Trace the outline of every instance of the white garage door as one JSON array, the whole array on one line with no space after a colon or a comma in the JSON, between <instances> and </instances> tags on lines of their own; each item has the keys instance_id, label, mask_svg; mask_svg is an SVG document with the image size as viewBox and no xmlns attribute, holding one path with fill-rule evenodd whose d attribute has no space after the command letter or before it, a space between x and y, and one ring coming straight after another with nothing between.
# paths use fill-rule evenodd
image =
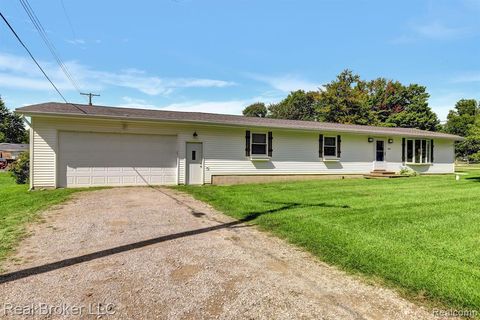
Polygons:
<instances>
[{"instance_id":1,"label":"white garage door","mask_svg":"<svg viewBox=\"0 0 480 320\"><path fill-rule=\"evenodd\" d=\"M175 184L177 168L176 141L176 136L145 135L98 133L66 132L59 132L59 186L66 187L109 186L134 185L146 185Z\"/></svg>"}]
</instances>

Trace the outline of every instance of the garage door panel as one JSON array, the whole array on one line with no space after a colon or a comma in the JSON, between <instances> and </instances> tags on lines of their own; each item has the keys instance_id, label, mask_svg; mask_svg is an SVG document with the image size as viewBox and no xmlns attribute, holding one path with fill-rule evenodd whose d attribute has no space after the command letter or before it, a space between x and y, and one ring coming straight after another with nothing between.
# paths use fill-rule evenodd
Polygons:
<instances>
[{"instance_id":1,"label":"garage door panel","mask_svg":"<svg viewBox=\"0 0 480 320\"><path fill-rule=\"evenodd\" d=\"M172 136L123 134L95 133L73 132L59 132L59 185L65 187L137 185L160 184L176 184L177 174L176 137Z\"/></svg>"}]
</instances>

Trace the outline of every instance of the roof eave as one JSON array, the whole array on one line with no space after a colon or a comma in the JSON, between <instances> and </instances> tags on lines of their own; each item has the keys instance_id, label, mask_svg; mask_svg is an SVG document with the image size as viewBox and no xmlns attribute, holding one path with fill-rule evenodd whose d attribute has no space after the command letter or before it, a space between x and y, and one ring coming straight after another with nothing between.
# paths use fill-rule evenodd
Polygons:
<instances>
[{"instance_id":1,"label":"roof eave","mask_svg":"<svg viewBox=\"0 0 480 320\"><path fill-rule=\"evenodd\" d=\"M459 141L465 140L465 138L458 136L437 136L433 134L422 135L422 134L391 132L379 130L380 131L351 129L331 128L320 128L316 129L312 128L295 128L271 125L249 124L227 123L197 120L157 119L138 117L105 115L83 114L74 114L51 112L45 112L25 111L17 109L13 112L27 116L57 117L62 118L81 118L102 119L121 120L140 121L144 122L190 124L211 125L223 127L231 127L229 126L240 127L271 128L276 128L289 131L327 132L352 133L367 135L401 136L410 137L425 137L450 140Z\"/></svg>"}]
</instances>

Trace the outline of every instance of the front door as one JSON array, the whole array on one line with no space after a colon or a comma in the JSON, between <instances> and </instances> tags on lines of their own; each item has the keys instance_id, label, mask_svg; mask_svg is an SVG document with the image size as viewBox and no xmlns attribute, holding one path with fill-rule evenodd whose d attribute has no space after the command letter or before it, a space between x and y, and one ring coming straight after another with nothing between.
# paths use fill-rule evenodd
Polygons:
<instances>
[{"instance_id":1,"label":"front door","mask_svg":"<svg viewBox=\"0 0 480 320\"><path fill-rule=\"evenodd\" d=\"M187 176L186 174L187 179L186 184L203 184L203 144L196 142L187 142L186 149L186 156L187 162L186 166L187 170Z\"/></svg>"},{"instance_id":2,"label":"front door","mask_svg":"<svg viewBox=\"0 0 480 320\"><path fill-rule=\"evenodd\" d=\"M385 140L380 139L376 139L375 144L375 158L374 169L378 169L382 170L386 169L385 154L386 156L385 141Z\"/></svg>"}]
</instances>

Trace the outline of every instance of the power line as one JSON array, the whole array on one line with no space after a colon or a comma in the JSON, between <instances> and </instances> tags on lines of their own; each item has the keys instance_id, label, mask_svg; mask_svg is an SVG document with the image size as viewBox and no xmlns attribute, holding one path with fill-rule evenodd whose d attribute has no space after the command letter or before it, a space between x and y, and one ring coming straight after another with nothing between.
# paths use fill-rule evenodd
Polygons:
<instances>
[{"instance_id":1,"label":"power line","mask_svg":"<svg viewBox=\"0 0 480 320\"><path fill-rule=\"evenodd\" d=\"M8 21L0 11L0 15L3 20L14 35L19 42L27 52L31 58L35 63L45 77L50 83L65 102L65 103L69 103L68 102L59 90L40 65L34 57L28 48L15 31Z\"/></svg>"},{"instance_id":2,"label":"power line","mask_svg":"<svg viewBox=\"0 0 480 320\"><path fill-rule=\"evenodd\" d=\"M73 25L67 11L63 0L60 0L64 13L68 22L74 38L75 39L77 38L76 35L75 31L73 27Z\"/></svg>"},{"instance_id":3,"label":"power line","mask_svg":"<svg viewBox=\"0 0 480 320\"><path fill-rule=\"evenodd\" d=\"M53 44L49 39L47 34L43 26L37 16L35 12L28 1L29 0L19 0L22 6L47 47L65 75L79 93L81 91L78 84L75 80L65 64L62 60Z\"/></svg>"}]
</instances>

